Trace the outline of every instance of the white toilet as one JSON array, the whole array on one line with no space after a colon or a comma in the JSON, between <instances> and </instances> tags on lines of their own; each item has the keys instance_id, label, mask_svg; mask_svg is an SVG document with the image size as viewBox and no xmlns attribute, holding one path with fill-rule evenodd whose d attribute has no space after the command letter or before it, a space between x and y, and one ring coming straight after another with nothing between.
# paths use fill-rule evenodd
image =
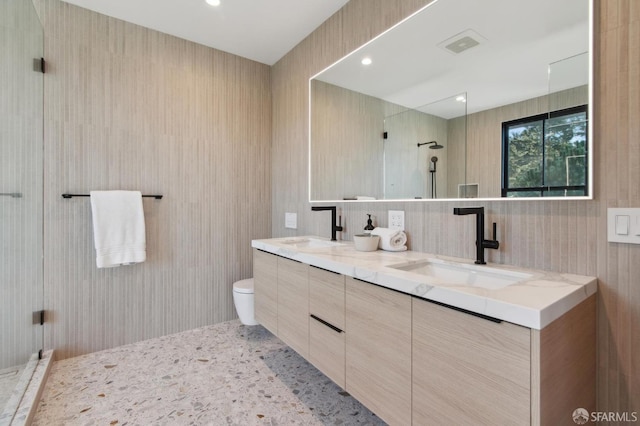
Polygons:
<instances>
[{"instance_id":1,"label":"white toilet","mask_svg":"<svg viewBox=\"0 0 640 426\"><path fill-rule=\"evenodd\" d=\"M239 318L242 324L250 326L259 324L255 321L254 312L254 278L244 279L245 280L238 281L233 284L233 296L235 308Z\"/></svg>"}]
</instances>

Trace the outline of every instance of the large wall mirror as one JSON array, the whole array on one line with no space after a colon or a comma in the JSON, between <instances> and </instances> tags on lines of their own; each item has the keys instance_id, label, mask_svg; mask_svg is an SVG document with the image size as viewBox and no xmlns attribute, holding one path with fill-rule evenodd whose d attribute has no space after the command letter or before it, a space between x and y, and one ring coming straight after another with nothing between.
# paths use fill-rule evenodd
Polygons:
<instances>
[{"instance_id":1,"label":"large wall mirror","mask_svg":"<svg viewBox=\"0 0 640 426\"><path fill-rule=\"evenodd\" d=\"M592 145L590 115L592 92L592 2L583 0L437 0L310 79L309 168L309 201L378 200L423 200L469 198L493 199L530 198L543 199L592 198Z\"/></svg>"}]
</instances>

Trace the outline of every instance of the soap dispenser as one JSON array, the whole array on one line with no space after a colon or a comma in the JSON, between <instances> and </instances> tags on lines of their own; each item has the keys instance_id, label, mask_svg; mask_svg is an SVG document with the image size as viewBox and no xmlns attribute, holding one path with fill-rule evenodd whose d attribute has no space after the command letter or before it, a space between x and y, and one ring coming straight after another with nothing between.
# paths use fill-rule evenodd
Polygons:
<instances>
[{"instance_id":1,"label":"soap dispenser","mask_svg":"<svg viewBox=\"0 0 640 426\"><path fill-rule=\"evenodd\" d=\"M372 223L371 214L367 214L368 217L367 224L364 228L364 233L369 235L374 228L374 227Z\"/></svg>"}]
</instances>

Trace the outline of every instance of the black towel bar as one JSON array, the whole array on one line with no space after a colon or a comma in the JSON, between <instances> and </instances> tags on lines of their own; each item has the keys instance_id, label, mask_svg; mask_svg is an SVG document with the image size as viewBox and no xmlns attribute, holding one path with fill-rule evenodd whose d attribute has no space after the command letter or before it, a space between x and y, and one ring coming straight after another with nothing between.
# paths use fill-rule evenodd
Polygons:
<instances>
[{"instance_id":1,"label":"black towel bar","mask_svg":"<svg viewBox=\"0 0 640 426\"><path fill-rule=\"evenodd\" d=\"M64 193L66 194L62 194L62 197L66 199L76 197L88 197L91 195L89 194L72 194ZM159 200L163 198L163 195L142 195L142 197L153 198Z\"/></svg>"}]
</instances>

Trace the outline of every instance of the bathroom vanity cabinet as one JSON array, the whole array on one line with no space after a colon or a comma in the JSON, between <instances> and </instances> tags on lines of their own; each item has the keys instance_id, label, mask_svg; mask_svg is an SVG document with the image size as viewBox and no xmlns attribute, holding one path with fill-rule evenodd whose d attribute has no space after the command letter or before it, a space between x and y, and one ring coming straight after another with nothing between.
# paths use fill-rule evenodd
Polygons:
<instances>
[{"instance_id":1,"label":"bathroom vanity cabinet","mask_svg":"<svg viewBox=\"0 0 640 426\"><path fill-rule=\"evenodd\" d=\"M531 375L530 371L530 329L506 322L496 322L422 300L414 298L412 314L413 354L413 424L523 424L530 416Z\"/></svg>"},{"instance_id":2,"label":"bathroom vanity cabinet","mask_svg":"<svg viewBox=\"0 0 640 426\"><path fill-rule=\"evenodd\" d=\"M279 337L294 350L304 357L308 357L309 341L308 319L309 311L308 304L309 298L308 275L309 265L259 251L254 251L254 307L256 320L271 332Z\"/></svg>"},{"instance_id":3,"label":"bathroom vanity cabinet","mask_svg":"<svg viewBox=\"0 0 640 426\"><path fill-rule=\"evenodd\" d=\"M413 383L413 424L524 424L528 418L531 425L574 425L571 415L577 407L595 411L595 296L592 296L540 331L502 321L496 322L417 298L413 298L412 345Z\"/></svg>"},{"instance_id":4,"label":"bathroom vanity cabinet","mask_svg":"<svg viewBox=\"0 0 640 426\"><path fill-rule=\"evenodd\" d=\"M288 259L282 256L254 249L254 271L256 319L343 388L391 425L454 424L574 424L571 415L576 408L595 411L595 295L590 295L539 330L429 300L349 276L349 271L362 274L363 270L347 268L340 273ZM325 263L338 270L340 265Z\"/></svg>"},{"instance_id":5,"label":"bathroom vanity cabinet","mask_svg":"<svg viewBox=\"0 0 640 426\"><path fill-rule=\"evenodd\" d=\"M347 333L346 356L346 390L389 424L407 425L411 424L411 344L411 297L407 295L348 277L346 284L346 321Z\"/></svg>"}]
</instances>

